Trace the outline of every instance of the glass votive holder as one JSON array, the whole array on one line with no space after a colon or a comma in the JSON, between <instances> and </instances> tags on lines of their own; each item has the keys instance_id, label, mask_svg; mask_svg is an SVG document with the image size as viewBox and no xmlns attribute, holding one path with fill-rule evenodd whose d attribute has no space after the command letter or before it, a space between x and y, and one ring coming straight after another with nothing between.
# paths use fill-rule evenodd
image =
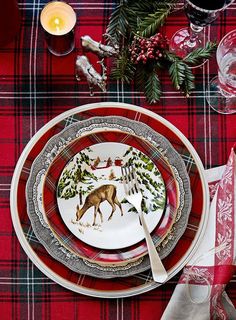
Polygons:
<instances>
[{"instance_id":1,"label":"glass votive holder","mask_svg":"<svg viewBox=\"0 0 236 320\"><path fill-rule=\"evenodd\" d=\"M68 4L62 1L52 1L47 4L43 9L40 16L40 21L43 28L45 32L46 41L48 49L51 53L57 56L61 56L69 54L74 49L75 45L75 41L74 28L76 24L76 14L72 7Z\"/></svg>"}]
</instances>

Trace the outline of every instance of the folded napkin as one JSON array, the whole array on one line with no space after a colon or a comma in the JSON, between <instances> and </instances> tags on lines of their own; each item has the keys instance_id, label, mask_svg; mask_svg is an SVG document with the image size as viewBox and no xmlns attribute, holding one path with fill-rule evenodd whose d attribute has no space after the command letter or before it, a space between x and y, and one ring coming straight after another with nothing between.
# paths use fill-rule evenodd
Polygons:
<instances>
[{"instance_id":1,"label":"folded napkin","mask_svg":"<svg viewBox=\"0 0 236 320\"><path fill-rule=\"evenodd\" d=\"M179 281L164 313L161 320L202 320L213 319L222 320L236 319L236 311L232 303L224 290L236 270L235 266L236 250L236 158L235 149L232 149L227 165L220 167L206 170L206 175L209 185L211 200L209 218L204 236L198 249L188 264L184 269Z\"/></svg>"}]
</instances>

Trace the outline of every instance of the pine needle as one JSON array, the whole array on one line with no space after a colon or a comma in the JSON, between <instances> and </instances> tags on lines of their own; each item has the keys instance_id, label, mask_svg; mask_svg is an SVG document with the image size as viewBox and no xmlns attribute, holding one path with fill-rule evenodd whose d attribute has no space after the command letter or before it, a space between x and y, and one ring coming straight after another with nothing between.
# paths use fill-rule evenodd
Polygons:
<instances>
[{"instance_id":1,"label":"pine needle","mask_svg":"<svg viewBox=\"0 0 236 320\"><path fill-rule=\"evenodd\" d=\"M131 61L127 50L125 50L116 58L115 65L111 72L111 78L123 81L129 84L134 77L135 67Z\"/></svg>"},{"instance_id":2,"label":"pine needle","mask_svg":"<svg viewBox=\"0 0 236 320\"><path fill-rule=\"evenodd\" d=\"M213 53L214 53L217 47L217 43L215 42L207 42L206 46L202 48L198 48L193 51L190 53L183 59L185 63L187 63L191 65L197 65L201 63L204 59L209 59L212 54Z\"/></svg>"},{"instance_id":3,"label":"pine needle","mask_svg":"<svg viewBox=\"0 0 236 320\"><path fill-rule=\"evenodd\" d=\"M138 65L138 66L135 73L135 84L140 91L142 91L145 86L147 79L147 75L146 66L142 64L140 65Z\"/></svg>"},{"instance_id":4,"label":"pine needle","mask_svg":"<svg viewBox=\"0 0 236 320\"><path fill-rule=\"evenodd\" d=\"M129 22L128 20L128 16L127 11L128 13L128 8L126 4L124 3L116 7L116 8L113 12L110 17L110 19L106 32L108 34L113 38L115 42L119 43L121 38L121 37L125 38L127 34L127 32L130 28Z\"/></svg>"},{"instance_id":5,"label":"pine needle","mask_svg":"<svg viewBox=\"0 0 236 320\"><path fill-rule=\"evenodd\" d=\"M139 26L139 31L141 36L145 37L149 37L155 34L158 30L164 23L166 19L170 13L171 9L171 6L167 5L160 5L155 13L152 13L148 15L144 18Z\"/></svg>"},{"instance_id":6,"label":"pine needle","mask_svg":"<svg viewBox=\"0 0 236 320\"><path fill-rule=\"evenodd\" d=\"M192 91L195 87L194 82L194 76L189 66L183 61L178 58L174 59L174 55L171 55L171 62L172 62L169 68L169 72L172 82L174 86L177 90L181 90L187 95L185 96L189 96L191 89Z\"/></svg>"},{"instance_id":7,"label":"pine needle","mask_svg":"<svg viewBox=\"0 0 236 320\"><path fill-rule=\"evenodd\" d=\"M185 79L185 65L182 61L178 60L176 60L170 65L169 70L169 72L172 82L174 86L177 90L181 90L180 89Z\"/></svg>"},{"instance_id":8,"label":"pine needle","mask_svg":"<svg viewBox=\"0 0 236 320\"><path fill-rule=\"evenodd\" d=\"M155 103L160 100L161 92L161 86L160 81L155 68L154 68L148 75L146 83L144 89L144 91L147 101L151 104Z\"/></svg>"},{"instance_id":9,"label":"pine needle","mask_svg":"<svg viewBox=\"0 0 236 320\"><path fill-rule=\"evenodd\" d=\"M182 91L184 92L187 97L189 96L191 91L195 88L195 84L194 81L195 79L193 74L190 68L187 64L183 64L185 65L185 77L183 83L181 87Z\"/></svg>"}]
</instances>

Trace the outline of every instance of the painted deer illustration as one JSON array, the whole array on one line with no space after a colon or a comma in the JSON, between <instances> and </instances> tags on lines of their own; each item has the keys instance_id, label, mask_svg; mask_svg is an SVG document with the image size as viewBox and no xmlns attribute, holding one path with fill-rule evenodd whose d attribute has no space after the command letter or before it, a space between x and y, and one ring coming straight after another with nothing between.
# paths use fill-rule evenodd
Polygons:
<instances>
[{"instance_id":1,"label":"painted deer illustration","mask_svg":"<svg viewBox=\"0 0 236 320\"><path fill-rule=\"evenodd\" d=\"M111 184L106 184L108 185L103 185L99 187L94 190L86 197L85 202L82 208L80 208L77 204L76 217L76 221L79 221L85 213L89 208L94 207L94 216L93 225L95 225L96 221L97 211L100 215L101 222L103 222L103 217L102 213L100 209L100 204L106 200L108 201L112 208L112 211L108 219L109 220L111 219L116 209L116 205L120 208L121 214L121 216L123 216L123 212L121 204L118 200L117 195L117 191L115 186Z\"/></svg>"}]
</instances>

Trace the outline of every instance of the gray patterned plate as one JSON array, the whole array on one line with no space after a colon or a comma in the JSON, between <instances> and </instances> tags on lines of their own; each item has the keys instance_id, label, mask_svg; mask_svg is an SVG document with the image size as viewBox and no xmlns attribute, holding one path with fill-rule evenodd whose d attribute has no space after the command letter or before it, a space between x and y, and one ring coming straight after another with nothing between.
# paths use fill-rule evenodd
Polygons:
<instances>
[{"instance_id":1,"label":"gray patterned plate","mask_svg":"<svg viewBox=\"0 0 236 320\"><path fill-rule=\"evenodd\" d=\"M42 188L46 172L53 160L60 152L67 145L73 140L85 135L98 132L105 129L125 132L139 137L145 140L153 146L169 163L172 169L180 178L178 182L180 193L180 205L178 209L178 213L170 234L159 246L158 249L162 258L166 257L175 246L183 233L186 227L191 206L191 195L189 179L185 166L182 159L165 137L157 133L145 124L120 117L114 117L98 117L76 123L69 126L60 133L50 139L43 150L35 160L32 166L31 173L27 183L27 190L26 194L27 204L27 209L32 225L34 231L39 240L45 247L51 256L61 262L74 271L84 274L88 274L95 277L108 278L122 276L129 276L143 271L149 269L149 259L147 255L129 263L124 266L102 266L77 256L64 245L61 244L55 236L50 228L43 208L42 199Z\"/></svg>"}]
</instances>

